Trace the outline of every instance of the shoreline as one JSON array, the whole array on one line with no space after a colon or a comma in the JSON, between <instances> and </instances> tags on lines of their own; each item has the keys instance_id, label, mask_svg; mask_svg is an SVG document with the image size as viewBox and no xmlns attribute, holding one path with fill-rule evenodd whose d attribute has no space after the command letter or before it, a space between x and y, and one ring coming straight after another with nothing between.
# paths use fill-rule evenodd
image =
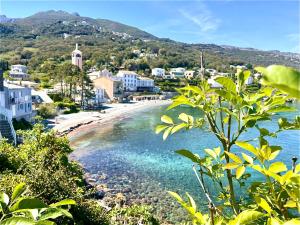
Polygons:
<instances>
[{"instance_id":1,"label":"shoreline","mask_svg":"<svg viewBox=\"0 0 300 225\"><path fill-rule=\"evenodd\" d=\"M69 137L77 133L78 130L82 128L87 127L90 125L99 124L105 124L117 119L123 119L130 115L142 110L153 107L167 105L171 103L171 100L146 100L142 101L127 103L123 103L103 104L106 108L100 112L94 111L88 111L90 112L82 111L77 113L69 114L65 114L57 116L53 120L49 120L55 125L51 128L56 131L59 136L67 135Z\"/></svg>"}]
</instances>

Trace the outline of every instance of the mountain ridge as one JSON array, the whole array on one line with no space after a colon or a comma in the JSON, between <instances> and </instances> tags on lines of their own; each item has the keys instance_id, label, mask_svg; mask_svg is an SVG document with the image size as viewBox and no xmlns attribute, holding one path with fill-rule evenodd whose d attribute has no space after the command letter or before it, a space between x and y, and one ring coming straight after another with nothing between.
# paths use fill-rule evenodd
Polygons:
<instances>
[{"instance_id":1,"label":"mountain ridge","mask_svg":"<svg viewBox=\"0 0 300 225\"><path fill-rule=\"evenodd\" d=\"M50 10L46 11L41 11L34 14L30 16L22 18L10 18L5 15L0 15L0 23L5 23L16 24L21 26L28 25L35 26L39 27L41 24L45 25L50 25L56 22L63 20L74 21L83 20L94 25L96 24L104 28L115 32L126 33L130 35L135 35L137 31L136 37L139 38L158 40L168 40L180 43L187 44L189 43L180 42L167 38L156 37L156 36L139 28L114 21L108 19L94 18L83 16L76 12L71 13L66 11L60 10ZM223 48L232 49L236 49L250 51L258 51L269 52L273 53L276 52L280 54L287 55L297 55L300 57L300 53L282 51L276 50L264 50L258 49L251 47L241 47L229 45L225 45L210 43L206 45L216 45ZM202 43L196 43L197 45Z\"/></svg>"},{"instance_id":2,"label":"mountain ridge","mask_svg":"<svg viewBox=\"0 0 300 225\"><path fill-rule=\"evenodd\" d=\"M266 51L253 48L243 48L234 46L202 43L192 44L175 41L168 38L160 38L155 36L140 29L117 22L105 19L97 19L81 16L77 13L71 13L60 10L50 10L48 11L39 12L24 18L9 18L4 15L0 16L0 36L2 39L2 43L8 43L0 45L0 56L4 57L12 62L17 62L14 58L24 57L14 51L14 49L20 48L20 44L24 47L38 47L39 51L42 49L50 54L64 54L71 49L71 45L75 42L85 43L92 55L96 54L91 50L99 51L99 46L114 58L115 53L122 54L129 54L123 57L131 59L134 57L128 53L134 49L139 49L151 53L157 54L159 49L167 53L161 58L157 57L154 64L149 60L150 65L164 65L158 62L162 60L168 61L173 58L173 62L169 65L198 65L197 59L192 57L198 55L199 51L203 51L210 57L209 62L214 65L218 64L220 69L232 62L239 62L247 64L260 65L266 66L272 64L281 64L298 68L300 64L300 54L281 52L276 50L270 51ZM55 49L60 45L65 47L59 51L54 51L48 48L38 41L42 38L51 42L51 47ZM119 49L112 53L112 48ZM26 61L28 56L24 56ZM214 60L218 60L217 64ZM24 55L28 54L25 51ZM35 54L34 52L29 54Z\"/></svg>"}]
</instances>

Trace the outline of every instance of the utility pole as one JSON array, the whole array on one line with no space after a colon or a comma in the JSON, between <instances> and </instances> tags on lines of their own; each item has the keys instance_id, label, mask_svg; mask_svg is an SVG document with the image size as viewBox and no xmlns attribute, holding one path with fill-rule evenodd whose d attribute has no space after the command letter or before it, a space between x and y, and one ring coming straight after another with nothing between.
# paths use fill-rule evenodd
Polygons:
<instances>
[{"instance_id":1,"label":"utility pole","mask_svg":"<svg viewBox=\"0 0 300 225\"><path fill-rule=\"evenodd\" d=\"M200 55L200 79L203 80L204 80L205 71L204 64L203 56L203 52L201 50Z\"/></svg>"}]
</instances>

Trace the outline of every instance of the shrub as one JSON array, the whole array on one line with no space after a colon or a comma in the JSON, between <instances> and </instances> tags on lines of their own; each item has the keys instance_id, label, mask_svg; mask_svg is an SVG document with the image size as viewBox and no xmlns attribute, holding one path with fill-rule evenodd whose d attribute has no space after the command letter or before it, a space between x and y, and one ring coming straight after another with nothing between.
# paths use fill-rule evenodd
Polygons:
<instances>
[{"instance_id":1,"label":"shrub","mask_svg":"<svg viewBox=\"0 0 300 225\"><path fill-rule=\"evenodd\" d=\"M63 137L57 137L54 131L46 132L41 124L35 124L32 130L24 131L20 132L23 137L23 144L16 147L3 141L0 144L0 189L10 194L13 186L21 182L26 182L28 189L27 194L33 196L39 196L40 199L47 204L51 204L58 201L68 198L73 199L81 204L74 209L77 213L73 215L76 222L79 215L78 221L82 220L82 214L92 210L92 207L84 209L81 203L86 201L84 196L89 195L85 187L83 180L83 174L80 166L77 163L68 161L68 156L72 151L69 145L67 138ZM71 221L67 218L56 221L60 224L67 224ZM99 208L98 222L104 214ZM98 209L93 210L92 215L95 214Z\"/></svg>"},{"instance_id":2,"label":"shrub","mask_svg":"<svg viewBox=\"0 0 300 225\"><path fill-rule=\"evenodd\" d=\"M54 104L41 104L38 109L38 115L45 119L52 118L56 116L57 115L56 108Z\"/></svg>"}]
</instances>

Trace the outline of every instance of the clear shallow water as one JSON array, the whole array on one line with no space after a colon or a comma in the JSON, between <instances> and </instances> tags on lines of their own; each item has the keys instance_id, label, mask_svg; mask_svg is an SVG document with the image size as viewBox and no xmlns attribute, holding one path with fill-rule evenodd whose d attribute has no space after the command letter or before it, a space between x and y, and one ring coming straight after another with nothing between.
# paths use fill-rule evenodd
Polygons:
<instances>
[{"instance_id":1,"label":"clear shallow water","mask_svg":"<svg viewBox=\"0 0 300 225\"><path fill-rule=\"evenodd\" d=\"M184 148L202 155L202 150L206 148L211 148L220 146L217 140L208 130L204 129L193 130L186 132L180 132L163 141L161 136L154 133L155 126L159 123L161 115L165 113L165 105L139 112L123 120L117 120L110 124L93 126L88 129L82 131L71 138L71 144L75 150L72 154L71 157L79 161L91 174L105 174L107 178L97 181L100 183L104 183L113 190L112 193L123 192L129 202L148 203L154 206L159 217L166 219L178 224L183 217L183 211L168 195L165 191L170 190L178 192L181 194L188 192L195 198L200 208L205 208L206 202L193 174L191 162L175 153L173 151ZM299 149L300 143L298 131L287 131L278 135L277 139L272 138L272 145L280 145L284 148L278 158L291 166L291 158L296 155L299 156ZM264 127L273 132L277 127L277 121L280 115L275 115L272 121L264 123ZM250 129L246 136L241 136L240 140L249 139L258 135L256 129ZM281 114L289 119L293 119L299 112ZM177 115L177 111L172 111L167 114ZM188 108L180 108L182 110L192 113ZM252 173L252 178L259 175Z\"/></svg>"}]
</instances>

